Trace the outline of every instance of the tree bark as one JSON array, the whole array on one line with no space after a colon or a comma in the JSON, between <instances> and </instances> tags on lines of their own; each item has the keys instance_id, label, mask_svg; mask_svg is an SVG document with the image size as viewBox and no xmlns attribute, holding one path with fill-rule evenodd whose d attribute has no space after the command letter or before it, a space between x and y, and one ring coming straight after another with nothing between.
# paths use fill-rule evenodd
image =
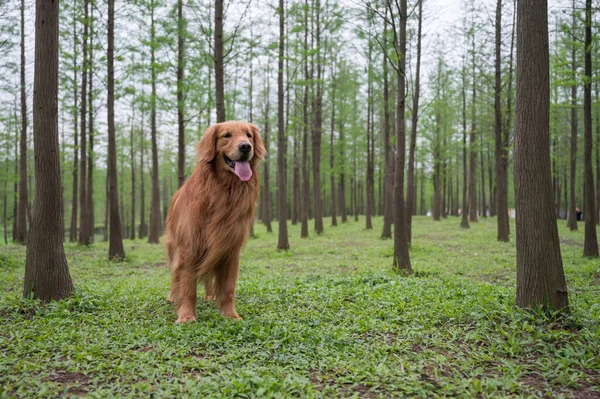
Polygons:
<instances>
[{"instance_id":1,"label":"tree bark","mask_svg":"<svg viewBox=\"0 0 600 399\"><path fill-rule=\"evenodd\" d=\"M308 228L310 189L308 163L308 93L308 84L304 86L303 103L303 133L302 156L302 188L301 192L302 196L301 213L301 238L305 238L309 237ZM304 78L307 83L309 79L308 56L308 0L305 0L304 11L305 24L304 39L304 51L305 55L304 68Z\"/></svg>"},{"instance_id":2,"label":"tree bark","mask_svg":"<svg viewBox=\"0 0 600 399\"><path fill-rule=\"evenodd\" d=\"M471 116L471 130L469 139L470 149L469 172L469 222L477 222L477 205L476 160L477 156L475 147L476 143L477 128L476 125L476 85L475 62L475 38L473 33L471 33L472 37L472 93Z\"/></svg>"},{"instance_id":3,"label":"tree bark","mask_svg":"<svg viewBox=\"0 0 600 399\"><path fill-rule=\"evenodd\" d=\"M87 137L86 132L87 126L86 122L87 114L87 95L88 85L87 81L89 65L88 56L89 24L89 0L84 0L84 17L83 24L82 55L83 59L81 72L82 76L80 111L80 141L79 192L79 203L80 217L78 241L80 245L88 245L88 240L87 236L88 228L88 214L86 193L87 189Z\"/></svg>"},{"instance_id":4,"label":"tree bark","mask_svg":"<svg viewBox=\"0 0 600 399\"><path fill-rule=\"evenodd\" d=\"M392 233L391 228L394 218L393 211L394 207L393 200L394 175L393 152L390 143L390 129L389 88L388 63L388 59L383 56L383 79L384 123L384 146L385 168L384 213L384 222L382 234L381 238L392 238ZM388 23L384 20L384 30L383 32L384 38L387 38L388 33ZM387 8L386 13L387 16Z\"/></svg>"},{"instance_id":5,"label":"tree bark","mask_svg":"<svg viewBox=\"0 0 600 399\"><path fill-rule=\"evenodd\" d=\"M270 187L270 174L269 155L267 151L263 165L264 171L261 200L261 218L266 227L268 233L272 233L272 209ZM269 82L267 81L265 106L264 127L264 133L263 137L265 148L269 148L270 133L270 116L269 112L270 106L269 95L270 91Z\"/></svg>"},{"instance_id":6,"label":"tree bark","mask_svg":"<svg viewBox=\"0 0 600 399\"><path fill-rule=\"evenodd\" d=\"M73 176L72 199L71 203L72 207L70 229L69 238L70 242L76 242L78 237L77 230L78 202L78 186L79 178L78 174L79 164L79 152L78 141L79 137L78 128L78 106L77 99L78 95L77 76L78 67L77 69L77 19L74 15L73 22L73 86L74 84L73 93L73 132L74 149L73 160ZM74 8L75 10L76 0L74 0Z\"/></svg>"},{"instance_id":7,"label":"tree bark","mask_svg":"<svg viewBox=\"0 0 600 399\"><path fill-rule=\"evenodd\" d=\"M226 121L226 115L224 95L224 71L223 48L223 0L215 0L215 21L214 44L214 53L216 100L217 124Z\"/></svg>"},{"instance_id":8,"label":"tree bark","mask_svg":"<svg viewBox=\"0 0 600 399\"><path fill-rule=\"evenodd\" d=\"M557 310L568 307L567 289L564 277L557 226L553 206L549 146L549 64L547 10L547 0L541 0L536 2L519 1L517 11L517 83L515 121L515 151L514 155L515 183L517 266L517 305L524 308L531 308L541 306Z\"/></svg>"},{"instance_id":9,"label":"tree bark","mask_svg":"<svg viewBox=\"0 0 600 399\"><path fill-rule=\"evenodd\" d=\"M394 254L393 269L399 272L412 273L412 268L410 258L406 233L406 210L404 194L405 141L405 104L406 90L405 86L406 46L406 27L408 12L406 0L400 0L401 9L398 10L398 15L400 22L399 33L395 35L395 40L396 52L398 56L398 64L396 69L398 82L396 112L396 136L397 134L395 169L395 181L394 194L395 212L394 235Z\"/></svg>"},{"instance_id":10,"label":"tree bark","mask_svg":"<svg viewBox=\"0 0 600 399\"><path fill-rule=\"evenodd\" d=\"M571 142L570 165L570 177L571 177L569 189L570 199L569 203L570 205L567 225L571 231L579 230L576 217L576 174L577 152L577 135L578 131L577 126L577 87L576 83L577 75L576 52L575 45L572 43L571 60L571 78L573 83L571 87ZM573 0L572 33L575 34L577 26L576 22L575 5L575 0Z\"/></svg>"},{"instance_id":11,"label":"tree bark","mask_svg":"<svg viewBox=\"0 0 600 399\"><path fill-rule=\"evenodd\" d=\"M59 6L58 1L53 2L37 0L36 4L33 120L36 192L27 247L24 286L24 296L28 298L32 297L45 301L62 299L71 295L74 289L69 272L63 245L63 237L61 205L62 201L58 133L58 122Z\"/></svg>"},{"instance_id":12,"label":"tree bark","mask_svg":"<svg viewBox=\"0 0 600 399\"><path fill-rule=\"evenodd\" d=\"M336 215L337 213L335 174L334 136L335 124L335 98L337 81L334 68L335 69L336 66L334 62L334 66L332 68L332 89L331 108L330 149L330 170L331 204L331 208L332 226L337 226L337 219Z\"/></svg>"},{"instance_id":13,"label":"tree bark","mask_svg":"<svg viewBox=\"0 0 600 399\"><path fill-rule=\"evenodd\" d=\"M592 43L592 0L586 0L585 13L585 54L584 107L584 138L585 142L584 149L584 208L585 214L584 256L589 257L598 257L599 253L596 228L596 211L594 183L594 175L592 163L593 142L592 131L592 102L591 93L592 71L592 59L591 55Z\"/></svg>"},{"instance_id":14,"label":"tree bark","mask_svg":"<svg viewBox=\"0 0 600 399\"><path fill-rule=\"evenodd\" d=\"M162 229L161 225L160 196L158 165L157 135L156 116L156 78L157 73L155 63L155 45L156 41L155 20L155 10L153 6L151 10L151 91L151 118L152 174L152 197L151 206L150 229L148 239L148 243L159 244L159 237ZM111 227L112 230L112 222Z\"/></svg>"},{"instance_id":15,"label":"tree bark","mask_svg":"<svg viewBox=\"0 0 600 399\"><path fill-rule=\"evenodd\" d=\"M466 115L466 66L465 66L462 73L462 117L463 139L463 179L462 202L461 222L460 227L463 228L470 228L468 217L469 211L468 186L467 159L467 138ZM464 65L464 58L463 63Z\"/></svg>"},{"instance_id":16,"label":"tree bark","mask_svg":"<svg viewBox=\"0 0 600 399\"><path fill-rule=\"evenodd\" d=\"M133 122L135 117L132 115L132 124L130 132L130 150L131 172L131 220L130 239L133 240L135 239L135 196L136 192L135 185L135 159L134 136L134 126ZM134 116L134 111L131 112Z\"/></svg>"},{"instance_id":17,"label":"tree bark","mask_svg":"<svg viewBox=\"0 0 600 399\"><path fill-rule=\"evenodd\" d=\"M25 37L24 24L25 26L24 15L25 5L24 0L21 0L21 5L20 9L21 17L20 29L21 39L20 47L21 51L20 56L21 60L20 69L21 109L20 155L19 162L20 177L19 182L19 196L18 217L16 239L14 240L18 243L25 244L27 239L28 188L27 185L27 106L25 72Z\"/></svg>"},{"instance_id":18,"label":"tree bark","mask_svg":"<svg viewBox=\"0 0 600 399\"><path fill-rule=\"evenodd\" d=\"M177 65L177 96L178 108L177 112L178 116L178 187L181 187L185 181L185 133L184 110L184 48L185 22L183 18L183 0L177 0L178 42Z\"/></svg>"},{"instance_id":19,"label":"tree bark","mask_svg":"<svg viewBox=\"0 0 600 399\"><path fill-rule=\"evenodd\" d=\"M107 27L108 31L107 55L108 79L107 107L108 135L108 163L109 185L110 225L109 250L108 258L112 260L122 260L125 256L122 239L121 230L121 222L119 214L119 203L117 174L116 153L115 127L114 114L114 12L114 0L108 0L108 23Z\"/></svg>"},{"instance_id":20,"label":"tree bark","mask_svg":"<svg viewBox=\"0 0 600 399\"><path fill-rule=\"evenodd\" d=\"M316 94L313 99L313 104L312 108L313 112L312 135L312 153L313 175L313 192L314 206L315 232L319 234L323 233L322 207L321 190L321 179L320 172L322 125L322 85L321 81L323 68L321 59L320 38L321 34L320 13L320 0L316 0L316 47L317 51L316 56L317 81L316 86Z\"/></svg>"},{"instance_id":21,"label":"tree bark","mask_svg":"<svg viewBox=\"0 0 600 399\"><path fill-rule=\"evenodd\" d=\"M279 46L278 69L278 215L279 229L278 250L287 250L290 248L287 227L286 181L286 169L285 156L286 140L284 128L284 87L283 83L284 63L284 55L285 34L284 25L285 17L284 0L279 0Z\"/></svg>"},{"instance_id":22,"label":"tree bark","mask_svg":"<svg viewBox=\"0 0 600 399\"><path fill-rule=\"evenodd\" d=\"M422 29L422 10L423 0L418 0L418 17L417 40L417 44L416 65L414 87L412 110L411 131L409 150L407 193L407 211L406 215L407 221L407 240L409 244L412 242L412 217L416 210L415 191L415 154L418 122L419 118L418 112L419 110L420 88L421 47Z\"/></svg>"},{"instance_id":23,"label":"tree bark","mask_svg":"<svg viewBox=\"0 0 600 399\"><path fill-rule=\"evenodd\" d=\"M93 41L94 34L93 27L93 6L90 13L89 30L89 41L88 76L88 133L89 149L87 157L87 177L86 200L87 215L88 219L87 226L86 237L88 245L94 241L94 226L95 222L94 213L93 190L94 140L94 119L93 96L93 50L94 46Z\"/></svg>"},{"instance_id":24,"label":"tree bark","mask_svg":"<svg viewBox=\"0 0 600 399\"><path fill-rule=\"evenodd\" d=\"M501 96L502 92L501 71L501 43L502 0L497 0L496 9L495 44L495 100L494 104L495 112L495 161L496 183L496 201L497 225L497 240L503 242L509 242L508 218L507 185L507 176L506 174L508 161L505 147L509 144L504 142L502 132L502 113ZM507 91L507 96L510 97L511 93Z\"/></svg>"}]
</instances>

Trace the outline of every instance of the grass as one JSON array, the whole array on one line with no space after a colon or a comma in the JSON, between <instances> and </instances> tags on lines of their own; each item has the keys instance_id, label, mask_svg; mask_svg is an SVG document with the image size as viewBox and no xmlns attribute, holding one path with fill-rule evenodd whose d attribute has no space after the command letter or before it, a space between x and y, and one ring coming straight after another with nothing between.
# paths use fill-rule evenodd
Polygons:
<instances>
[{"instance_id":1,"label":"grass","mask_svg":"<svg viewBox=\"0 0 600 399\"><path fill-rule=\"evenodd\" d=\"M258 224L255 229L259 238L250 240L242 256L237 302L241 323L223 319L212 304L198 303L198 323L176 326L174 309L165 301L169 283L162 246L152 246L140 241L126 241L127 261L116 263L107 262L107 245L100 242L88 248L66 243L66 250L77 293L71 299L47 304L21 298L25 250L18 246L1 247L0 259L0 339L0 397L260 397L425 397L553 397L600 398L600 262L582 258L583 232L569 232L560 221L562 251L570 297L571 315L563 316L520 310L515 305L515 244L495 241L495 219L483 220L462 231L456 218L435 223L425 217L414 218L414 241L411 253L415 273L407 278L391 272L392 241L379 239L382 221L376 217L373 231L364 230L364 219L326 230L323 235L300 240L298 226L290 226L291 251L276 252L277 233L269 234Z\"/></svg>"}]
</instances>

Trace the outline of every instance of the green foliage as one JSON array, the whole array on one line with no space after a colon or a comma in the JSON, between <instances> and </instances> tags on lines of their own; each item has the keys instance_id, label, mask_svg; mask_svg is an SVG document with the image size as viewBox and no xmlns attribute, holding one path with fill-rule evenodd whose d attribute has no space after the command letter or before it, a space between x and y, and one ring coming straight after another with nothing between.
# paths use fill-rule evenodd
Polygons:
<instances>
[{"instance_id":1,"label":"green foliage","mask_svg":"<svg viewBox=\"0 0 600 399\"><path fill-rule=\"evenodd\" d=\"M276 232L268 235L262 226L254 226L259 238L249 241L242 255L237 307L244 320L238 323L223 319L212 304L198 303L198 323L175 326L175 311L165 300L170 280L164 264L164 248L136 241L127 241L128 259L118 264L105 261L106 244L95 244L89 248L66 244L66 252L78 294L68 300L47 304L21 299L24 247L10 246L2 250L11 267L0 267L0 288L6 293L0 299L0 397L51 397L84 395L96 397L442 397L562 397L596 395L600 389L600 304L597 281L600 271L597 262L580 258L583 232L569 232L561 225L561 242L571 302L571 314L562 317L518 309L515 305L515 244L495 241L495 219L483 220L468 230L461 230L455 217L435 224L428 218L416 217L412 253L416 273L408 278L391 272L392 244L378 238L382 220L375 217L373 231L363 231L363 223L349 223L328 230L322 235L300 240L298 226L291 226L292 251L275 252Z\"/></svg>"}]
</instances>

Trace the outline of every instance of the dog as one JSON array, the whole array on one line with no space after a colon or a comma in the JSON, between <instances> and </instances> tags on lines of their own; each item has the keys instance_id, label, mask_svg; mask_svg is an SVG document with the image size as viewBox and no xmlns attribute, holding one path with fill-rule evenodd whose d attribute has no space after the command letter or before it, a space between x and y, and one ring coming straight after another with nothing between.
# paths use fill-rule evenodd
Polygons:
<instances>
[{"instance_id":1,"label":"dog","mask_svg":"<svg viewBox=\"0 0 600 399\"><path fill-rule=\"evenodd\" d=\"M240 253L248 237L252 225L259 192L258 162L264 159L266 152L258 127L250 123L231 121L216 124L207 129L197 146L197 164L195 170L173 197L166 221L166 241L168 266L171 273L171 286L167 301L175 303L178 317L176 323L193 322L196 318L197 284L202 281L205 288L204 301L216 301L222 316L232 319L241 319L235 308L235 292L239 269Z\"/></svg>"}]
</instances>

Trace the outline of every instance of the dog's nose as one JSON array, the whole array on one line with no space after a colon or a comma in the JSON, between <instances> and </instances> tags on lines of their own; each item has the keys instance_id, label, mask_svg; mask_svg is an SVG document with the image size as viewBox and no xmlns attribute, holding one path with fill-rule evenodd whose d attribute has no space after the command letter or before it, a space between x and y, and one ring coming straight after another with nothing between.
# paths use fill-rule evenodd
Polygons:
<instances>
[{"instance_id":1,"label":"dog's nose","mask_svg":"<svg viewBox=\"0 0 600 399\"><path fill-rule=\"evenodd\" d=\"M240 152L244 153L248 153L251 151L252 147L250 143L245 142L240 144L239 145L238 147Z\"/></svg>"}]
</instances>

